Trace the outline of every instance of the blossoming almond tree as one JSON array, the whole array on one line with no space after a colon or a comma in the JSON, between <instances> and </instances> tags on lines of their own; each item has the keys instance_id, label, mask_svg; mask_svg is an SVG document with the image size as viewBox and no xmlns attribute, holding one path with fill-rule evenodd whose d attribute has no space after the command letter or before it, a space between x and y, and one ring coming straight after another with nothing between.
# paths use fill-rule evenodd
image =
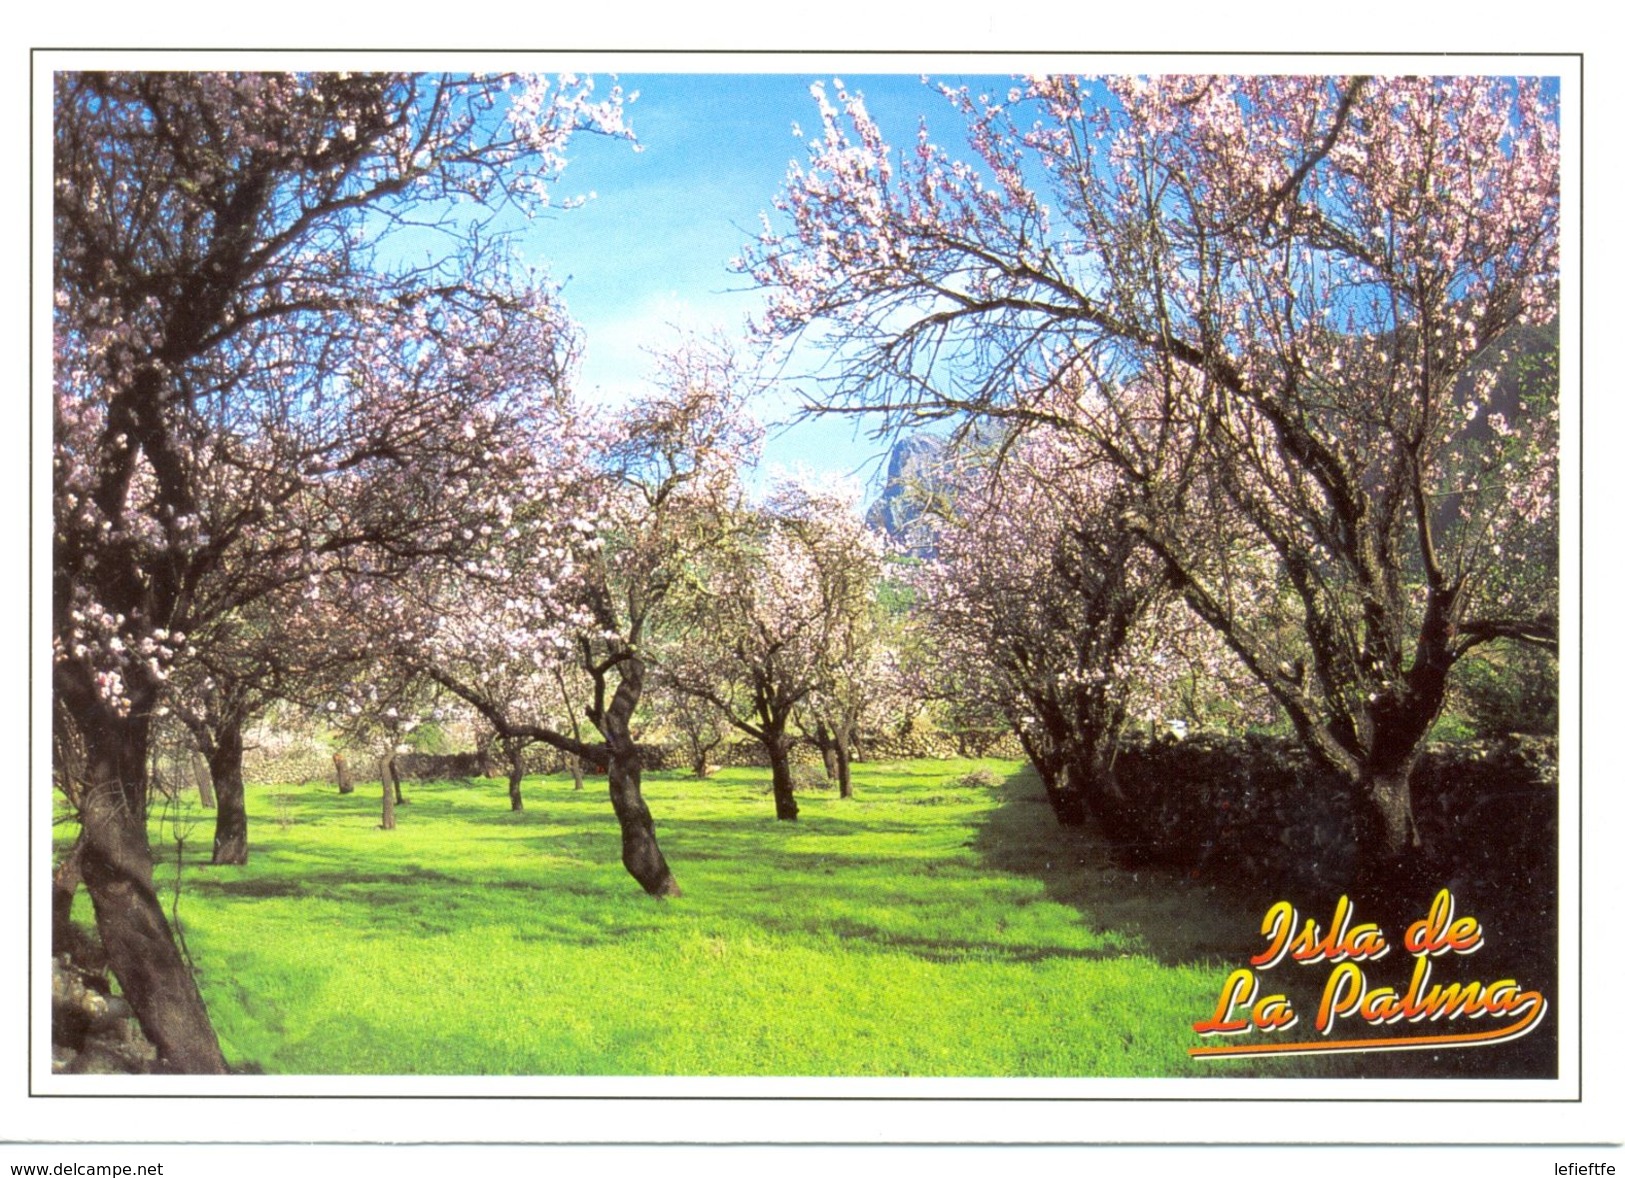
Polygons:
<instances>
[{"instance_id":1,"label":"blossoming almond tree","mask_svg":"<svg viewBox=\"0 0 1625 1178\"><path fill-rule=\"evenodd\" d=\"M691 773L695 779L706 779L715 770L710 758L726 739L729 727L717 708L705 700L668 689L662 692L659 701L659 716L663 727L676 733L682 744ZM656 687L665 686L657 674Z\"/></svg>"},{"instance_id":2,"label":"blossoming almond tree","mask_svg":"<svg viewBox=\"0 0 1625 1178\"><path fill-rule=\"evenodd\" d=\"M1168 77L1091 79L1060 76L1023 79L997 95L943 88L972 152L956 159L922 128L910 149L894 152L856 93L817 91L823 125L779 204L786 225L769 222L742 264L772 296L762 330L773 339L819 338L842 361L821 399L832 410L881 410L892 424L957 415L1027 417L1084 433L1117 464L1136 498L1121 520L1158 554L1178 591L1269 691L1320 765L1349 781L1361 803L1362 861L1391 864L1416 843L1408 781L1420 744L1443 706L1452 666L1482 643L1505 639L1555 646L1556 616L1545 604L1519 609L1487 592L1498 535L1552 519L1556 398L1528 398L1484 437L1469 432L1504 366L1499 346L1515 328L1551 323L1557 311L1558 124L1553 85L1539 78ZM1224 576L1228 544L1272 552L1306 644L1307 664L1272 657L1274 628ZM1048 400L1058 387L1090 386L1077 411L1058 414ZM1457 483L1468 448L1485 471L1470 494ZM1182 515L1199 498L1210 528L1191 528Z\"/></svg>"},{"instance_id":3,"label":"blossoming almond tree","mask_svg":"<svg viewBox=\"0 0 1625 1178\"><path fill-rule=\"evenodd\" d=\"M354 674L365 666L366 652L347 646L326 613L312 606L308 578L289 578L289 584L211 622L192 638L193 655L171 667L160 712L174 715L189 733L206 770L216 820L211 861L214 866L243 865L249 860L248 823L243 772L245 733L277 703L310 706L332 680Z\"/></svg>"},{"instance_id":4,"label":"blossoming almond tree","mask_svg":"<svg viewBox=\"0 0 1625 1178\"><path fill-rule=\"evenodd\" d=\"M713 704L734 728L760 742L769 756L776 817L792 822L798 815L790 766L789 724L816 691L831 689L843 659L860 654L880 572L881 544L863 522L850 495L788 481L777 486L762 507L736 513L729 545L714 550L703 577L686 597L682 635L662 659L662 675L677 690Z\"/></svg>"},{"instance_id":5,"label":"blossoming almond tree","mask_svg":"<svg viewBox=\"0 0 1625 1178\"><path fill-rule=\"evenodd\" d=\"M673 596L684 592L698 562L717 544L739 497L738 464L751 458L759 438L743 406L734 359L723 351L697 342L662 359L655 392L612 417L575 420L551 440L547 459L550 481L531 487L509 524L477 547L457 574L419 583L410 633L425 639L402 648L399 657L416 661L426 675L471 705L504 741L538 741L607 769L612 804L622 831L622 864L646 891L661 898L681 892L658 846L652 817L641 793L642 753L637 742L637 716ZM599 737L593 742L549 724L536 707L566 672L590 684L584 715Z\"/></svg>"},{"instance_id":6,"label":"blossoming almond tree","mask_svg":"<svg viewBox=\"0 0 1625 1178\"><path fill-rule=\"evenodd\" d=\"M322 562L363 544L394 557L453 541L434 488L479 467L523 402L552 386L567 334L551 294L526 281L506 282L486 226L498 205L543 205L571 135L584 129L621 133L619 95L595 101L589 80L464 76L62 72L55 77L54 120L54 715L75 729L84 777L74 792L83 829L82 872L110 964L166 1069L219 1072L225 1066L206 1014L155 898L146 832L148 741L168 676L216 621L281 587L290 567L320 578ZM368 470L395 475L394 506L368 515L348 498L353 478ZM388 244L413 231L414 254Z\"/></svg>"},{"instance_id":7,"label":"blossoming almond tree","mask_svg":"<svg viewBox=\"0 0 1625 1178\"><path fill-rule=\"evenodd\" d=\"M346 620L334 628L347 631L338 638L353 655L331 665L303 697L313 705L302 710L339 744L346 775L353 760L365 780L375 768L382 797L381 829L392 830L397 826L398 809L411 801L404 793L401 758L410 753L427 725L436 725L455 714L456 709L443 706L438 688L405 662L369 640L367 626L359 624L377 593L375 589L354 594ZM332 611L324 609L321 616L332 617Z\"/></svg>"},{"instance_id":8,"label":"blossoming almond tree","mask_svg":"<svg viewBox=\"0 0 1625 1178\"><path fill-rule=\"evenodd\" d=\"M904 581L909 566L895 567L883 554L870 590L861 601L853 601L850 619L833 634L824 654L824 673L803 704L796 726L821 752L828 778L837 785L841 798L852 798L851 762L859 757L866 735L897 729L910 721L924 705L924 690L912 663L912 647L920 641L919 622L912 607L911 586ZM873 552L881 537L874 533L862 540L865 549Z\"/></svg>"},{"instance_id":9,"label":"blossoming almond tree","mask_svg":"<svg viewBox=\"0 0 1625 1178\"><path fill-rule=\"evenodd\" d=\"M1059 822L1078 825L1089 812L1113 838L1130 843L1142 837L1111 769L1118 740L1128 720L1155 723L1174 710L1176 688L1193 674L1232 681L1240 667L1172 595L1163 564L1141 539L1119 523L1126 487L1115 466L1075 435L1038 425L995 446L960 451L951 510L939 529L939 560L922 571L923 604L940 654L963 689L982 695L1008 719L1039 773Z\"/></svg>"}]
</instances>

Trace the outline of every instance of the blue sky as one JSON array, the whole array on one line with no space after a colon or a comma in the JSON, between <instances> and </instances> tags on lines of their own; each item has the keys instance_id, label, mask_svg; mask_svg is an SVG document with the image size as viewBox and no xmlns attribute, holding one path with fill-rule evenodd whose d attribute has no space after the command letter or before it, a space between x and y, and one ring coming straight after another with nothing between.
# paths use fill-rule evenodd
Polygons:
<instances>
[{"instance_id":1,"label":"blue sky","mask_svg":"<svg viewBox=\"0 0 1625 1178\"><path fill-rule=\"evenodd\" d=\"M782 187L790 160L805 157L805 142L791 130L797 123L810 138L818 133L818 110L808 90L817 75L622 74L622 86L639 94L628 113L642 151L622 142L584 137L574 141L559 196L597 193L584 207L554 213L527 231L527 253L564 285L565 302L586 333L586 356L578 384L583 394L623 398L642 384L651 368L647 349L675 342L675 325L707 332L716 326L741 339L743 320L761 304L746 277L729 272L729 263L741 253ZM887 446L864 437L867 427L850 419L825 419L771 434L762 466L769 474L773 465L871 477ZM842 74L848 88L860 91L891 142L910 143L922 113L946 130L953 122L946 104L916 76ZM789 396L759 408L764 423L784 418L791 404Z\"/></svg>"}]
</instances>

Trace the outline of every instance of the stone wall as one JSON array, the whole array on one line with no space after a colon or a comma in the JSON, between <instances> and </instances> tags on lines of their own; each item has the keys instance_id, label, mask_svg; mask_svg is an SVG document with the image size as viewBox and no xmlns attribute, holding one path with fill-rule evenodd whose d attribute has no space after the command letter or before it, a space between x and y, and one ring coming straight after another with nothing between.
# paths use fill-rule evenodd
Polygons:
<instances>
[{"instance_id":1,"label":"stone wall","mask_svg":"<svg viewBox=\"0 0 1625 1178\"><path fill-rule=\"evenodd\" d=\"M1183 868L1193 875L1278 886L1339 887L1351 880L1354 868L1353 799L1346 784L1317 770L1294 740L1257 737L1238 739L1200 735L1183 740L1134 741L1119 751L1114 769L1140 833L1123 847L1126 857ZM1552 877L1556 846L1557 798L1557 742L1551 738L1512 738L1497 742L1427 747L1412 777L1413 808L1421 841L1414 860L1419 871L1484 881Z\"/></svg>"}]
</instances>

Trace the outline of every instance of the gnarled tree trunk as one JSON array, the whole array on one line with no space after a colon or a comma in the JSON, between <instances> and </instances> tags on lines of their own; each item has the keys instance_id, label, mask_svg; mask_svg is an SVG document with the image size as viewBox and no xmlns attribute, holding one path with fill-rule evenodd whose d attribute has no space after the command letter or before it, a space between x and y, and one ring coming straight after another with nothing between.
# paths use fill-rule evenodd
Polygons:
<instances>
[{"instance_id":1,"label":"gnarled tree trunk","mask_svg":"<svg viewBox=\"0 0 1625 1178\"><path fill-rule=\"evenodd\" d=\"M1041 769L1040 773L1054 816L1060 825L1066 827L1077 827L1085 824L1089 813L1088 800L1069 763L1064 760L1047 775Z\"/></svg>"},{"instance_id":2,"label":"gnarled tree trunk","mask_svg":"<svg viewBox=\"0 0 1625 1178\"><path fill-rule=\"evenodd\" d=\"M1376 773L1361 783L1360 793L1369 811L1369 832L1365 841L1383 857L1397 859L1413 848L1420 846L1420 838L1412 808L1409 771L1405 769L1389 773Z\"/></svg>"},{"instance_id":3,"label":"gnarled tree trunk","mask_svg":"<svg viewBox=\"0 0 1625 1178\"><path fill-rule=\"evenodd\" d=\"M1356 890L1365 897L1384 896L1397 902L1419 897L1403 895L1413 886L1426 888L1413 869L1421 839L1412 806L1411 777L1427 735L1444 706L1449 671L1455 657L1450 653L1451 611L1456 601L1454 591L1432 594L1415 646L1413 662L1402 678L1385 686L1371 701L1365 724L1356 729L1367 734L1363 741L1341 731L1341 757L1329 756L1328 740L1305 739L1311 753L1352 779L1355 803Z\"/></svg>"},{"instance_id":4,"label":"gnarled tree trunk","mask_svg":"<svg viewBox=\"0 0 1625 1178\"><path fill-rule=\"evenodd\" d=\"M1413 810L1410 777L1417 757L1415 753L1398 765L1366 766L1355 784L1354 838L1357 855L1353 890L1357 898L1370 904L1391 905L1400 910L1421 897L1430 885L1412 870L1421 841Z\"/></svg>"},{"instance_id":5,"label":"gnarled tree trunk","mask_svg":"<svg viewBox=\"0 0 1625 1178\"><path fill-rule=\"evenodd\" d=\"M1085 823L1088 811L1084 795L1068 769L1064 746L1056 749L1048 741L1018 726L1018 737L1034 766L1045 789L1046 797L1059 824L1066 827L1080 826Z\"/></svg>"},{"instance_id":6,"label":"gnarled tree trunk","mask_svg":"<svg viewBox=\"0 0 1625 1178\"><path fill-rule=\"evenodd\" d=\"M609 759L608 778L611 802L621 828L623 866L650 895L662 898L682 895L681 891L665 860L656 840L652 815L641 793L641 755L634 747L619 753L612 751Z\"/></svg>"},{"instance_id":7,"label":"gnarled tree trunk","mask_svg":"<svg viewBox=\"0 0 1625 1178\"><path fill-rule=\"evenodd\" d=\"M622 864L647 893L660 899L683 894L659 849L651 813L641 793L642 754L630 734L631 717L641 695L644 669L640 659L630 658L620 668L621 679L609 708L594 718L605 738L610 799L622 832Z\"/></svg>"},{"instance_id":8,"label":"gnarled tree trunk","mask_svg":"<svg viewBox=\"0 0 1625 1178\"><path fill-rule=\"evenodd\" d=\"M1128 848L1156 836L1156 832L1146 830L1133 813L1116 776L1111 750L1115 737L1109 742L1103 737L1087 743L1075 752L1070 762L1071 769L1070 778L1102 831L1116 844Z\"/></svg>"},{"instance_id":9,"label":"gnarled tree trunk","mask_svg":"<svg viewBox=\"0 0 1625 1178\"><path fill-rule=\"evenodd\" d=\"M714 771L710 761L711 754L722 742L722 732L710 729L696 721L691 721L681 726L688 753L688 764L695 779L704 779Z\"/></svg>"},{"instance_id":10,"label":"gnarled tree trunk","mask_svg":"<svg viewBox=\"0 0 1625 1178\"><path fill-rule=\"evenodd\" d=\"M338 789L340 795L346 795L354 792L355 786L346 758L342 752L335 752L333 756Z\"/></svg>"},{"instance_id":11,"label":"gnarled tree trunk","mask_svg":"<svg viewBox=\"0 0 1625 1178\"><path fill-rule=\"evenodd\" d=\"M155 1045L163 1071L220 1075L228 1070L194 979L178 949L157 894L146 828L149 700L134 700L126 717L98 702L74 709L86 747L86 776L79 808L83 831L78 861L108 962L147 1039Z\"/></svg>"}]
</instances>

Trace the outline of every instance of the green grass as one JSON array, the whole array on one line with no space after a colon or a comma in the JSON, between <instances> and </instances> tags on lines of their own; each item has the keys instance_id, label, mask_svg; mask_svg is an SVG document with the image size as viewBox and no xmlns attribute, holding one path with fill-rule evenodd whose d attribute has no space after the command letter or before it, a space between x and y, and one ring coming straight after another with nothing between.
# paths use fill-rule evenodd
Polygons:
<instances>
[{"instance_id":1,"label":"green grass","mask_svg":"<svg viewBox=\"0 0 1625 1178\"><path fill-rule=\"evenodd\" d=\"M1185 879L1118 869L1090 834L1057 829L1032 773L1008 762L909 762L855 767L856 798L804 791L800 823L775 822L764 771L728 769L701 783L679 773L649 773L644 788L683 896L663 903L647 898L619 865L619 835L601 778L577 793L566 778L527 778L523 813L510 813L503 782L409 784L396 831L380 831L376 782L346 797L327 785L250 788L250 864L234 869L207 866L213 816L184 807L175 814L187 835L179 918L223 1047L235 1067L272 1073L599 1075L1155 1076L1324 1073L1325 1061L1191 1061L1191 1022L1208 1014L1226 975L1255 938L1258 916ZM173 877L173 826L155 813L154 840L167 909ZM977 765L992 769L1002 785L965 788L956 779Z\"/></svg>"}]
</instances>

